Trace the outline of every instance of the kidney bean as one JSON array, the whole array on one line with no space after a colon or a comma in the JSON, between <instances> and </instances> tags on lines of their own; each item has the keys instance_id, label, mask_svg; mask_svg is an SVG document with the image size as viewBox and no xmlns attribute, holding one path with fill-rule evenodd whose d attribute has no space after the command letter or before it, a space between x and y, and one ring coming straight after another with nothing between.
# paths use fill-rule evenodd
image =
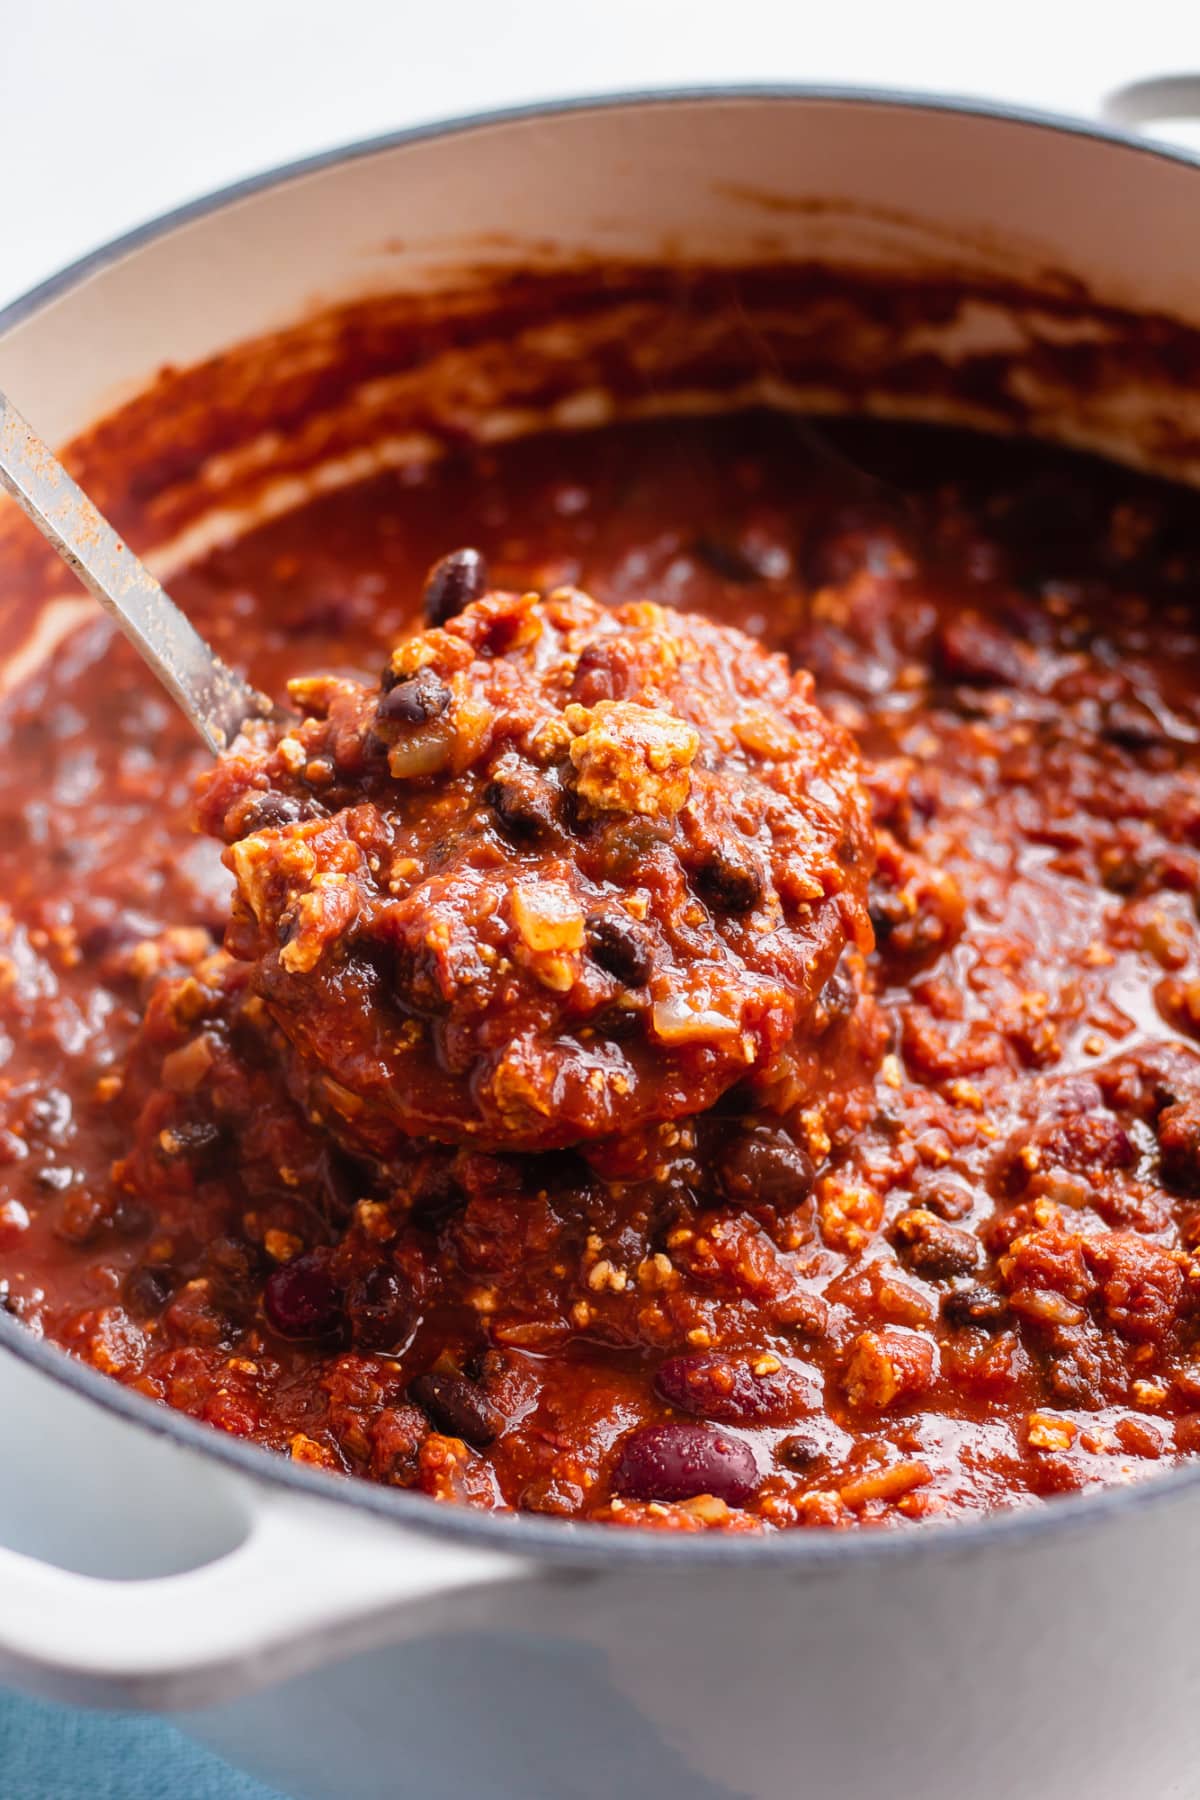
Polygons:
<instances>
[{"instance_id":1,"label":"kidney bean","mask_svg":"<svg viewBox=\"0 0 1200 1800\"><path fill-rule=\"evenodd\" d=\"M1104 1097L1099 1083L1087 1075L1070 1075L1046 1084L1039 1107L1039 1117L1061 1119L1098 1110L1104 1105Z\"/></svg>"},{"instance_id":2,"label":"kidney bean","mask_svg":"<svg viewBox=\"0 0 1200 1800\"><path fill-rule=\"evenodd\" d=\"M1174 1422L1174 1437L1176 1449L1183 1454L1194 1454L1200 1451L1200 1413L1193 1412L1180 1415Z\"/></svg>"},{"instance_id":3,"label":"kidney bean","mask_svg":"<svg viewBox=\"0 0 1200 1800\"><path fill-rule=\"evenodd\" d=\"M78 945L83 957L89 960L99 960L149 934L145 926L124 915L118 914L112 917L97 920L80 932Z\"/></svg>"},{"instance_id":4,"label":"kidney bean","mask_svg":"<svg viewBox=\"0 0 1200 1800\"><path fill-rule=\"evenodd\" d=\"M324 1214L327 1220L340 1221L349 1215L358 1198L369 1191L370 1181L365 1171L350 1157L328 1144L322 1151L318 1164L317 1176Z\"/></svg>"},{"instance_id":5,"label":"kidney bean","mask_svg":"<svg viewBox=\"0 0 1200 1800\"><path fill-rule=\"evenodd\" d=\"M1087 1241L1084 1254L1093 1273L1101 1285L1100 1297L1107 1320L1118 1330L1134 1340L1152 1342L1165 1338L1172 1328L1185 1299L1184 1273L1168 1252L1134 1232L1104 1232Z\"/></svg>"},{"instance_id":6,"label":"kidney bean","mask_svg":"<svg viewBox=\"0 0 1200 1800\"><path fill-rule=\"evenodd\" d=\"M452 552L434 564L427 576L423 594L423 611L427 625L435 627L441 626L487 592L489 581L488 565L482 554L474 548L466 547Z\"/></svg>"},{"instance_id":7,"label":"kidney bean","mask_svg":"<svg viewBox=\"0 0 1200 1800\"><path fill-rule=\"evenodd\" d=\"M480 1388L464 1376L447 1373L428 1373L411 1383L410 1396L428 1415L438 1430L459 1438L476 1448L485 1448L493 1442L500 1428L500 1416Z\"/></svg>"},{"instance_id":8,"label":"kidney bean","mask_svg":"<svg viewBox=\"0 0 1200 1800\"><path fill-rule=\"evenodd\" d=\"M1187 1099L1165 1107L1159 1115L1157 1129L1163 1179L1174 1188L1190 1193L1200 1188L1200 1100Z\"/></svg>"},{"instance_id":9,"label":"kidney bean","mask_svg":"<svg viewBox=\"0 0 1200 1800\"><path fill-rule=\"evenodd\" d=\"M728 1356L718 1352L695 1352L672 1357L661 1365L655 1377L655 1389L670 1405L717 1423L751 1426L785 1418L797 1404L799 1383L784 1365L756 1374L753 1358Z\"/></svg>"},{"instance_id":10,"label":"kidney bean","mask_svg":"<svg viewBox=\"0 0 1200 1800\"><path fill-rule=\"evenodd\" d=\"M587 707L595 706L599 701L617 698L618 679L612 646L602 643L586 644L576 661L569 698Z\"/></svg>"},{"instance_id":11,"label":"kidney bean","mask_svg":"<svg viewBox=\"0 0 1200 1800\"><path fill-rule=\"evenodd\" d=\"M324 1337L334 1331L342 1319L342 1295L323 1257L318 1253L307 1253L272 1271L264 1286L263 1303L269 1323L280 1335L300 1339Z\"/></svg>"},{"instance_id":12,"label":"kidney bean","mask_svg":"<svg viewBox=\"0 0 1200 1800\"><path fill-rule=\"evenodd\" d=\"M744 1506L758 1489L760 1477L753 1453L746 1442L705 1425L679 1422L668 1422L641 1426L622 1441L611 1484L617 1495L644 1501L673 1502L709 1494L733 1506Z\"/></svg>"},{"instance_id":13,"label":"kidney bean","mask_svg":"<svg viewBox=\"0 0 1200 1800\"><path fill-rule=\"evenodd\" d=\"M1130 1168L1137 1160L1137 1151L1128 1133L1110 1113L1097 1111L1073 1114L1062 1118L1035 1139L1042 1152L1043 1161L1052 1160L1072 1170L1114 1170Z\"/></svg>"}]
</instances>

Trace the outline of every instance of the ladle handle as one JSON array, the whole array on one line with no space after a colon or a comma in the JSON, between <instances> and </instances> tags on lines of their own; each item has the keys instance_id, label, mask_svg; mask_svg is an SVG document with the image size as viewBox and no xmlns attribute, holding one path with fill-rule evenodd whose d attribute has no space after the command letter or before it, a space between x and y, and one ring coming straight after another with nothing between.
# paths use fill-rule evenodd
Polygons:
<instances>
[{"instance_id":1,"label":"ladle handle","mask_svg":"<svg viewBox=\"0 0 1200 1800\"><path fill-rule=\"evenodd\" d=\"M175 605L153 575L126 544L4 394L0 390L0 482L94 596L114 618L214 754L226 749L248 718L272 716L273 704L225 665Z\"/></svg>"}]
</instances>

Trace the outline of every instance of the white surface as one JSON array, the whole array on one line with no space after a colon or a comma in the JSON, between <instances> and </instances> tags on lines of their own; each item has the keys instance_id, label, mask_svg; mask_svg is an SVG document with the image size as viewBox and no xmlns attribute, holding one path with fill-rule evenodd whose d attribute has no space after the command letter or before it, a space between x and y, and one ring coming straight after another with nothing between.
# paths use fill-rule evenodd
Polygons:
<instances>
[{"instance_id":1,"label":"white surface","mask_svg":"<svg viewBox=\"0 0 1200 1800\"><path fill-rule=\"evenodd\" d=\"M164 209L267 166L345 141L458 112L564 94L713 81L821 81L958 92L1080 113L1093 113L1107 92L1129 80L1200 69L1200 10L1186 0L1140 0L1136 6L1099 7L1076 0L1014 0L985 8L938 0L625 0L430 0L214 0L0 0L0 305L89 249Z\"/></svg>"}]
</instances>

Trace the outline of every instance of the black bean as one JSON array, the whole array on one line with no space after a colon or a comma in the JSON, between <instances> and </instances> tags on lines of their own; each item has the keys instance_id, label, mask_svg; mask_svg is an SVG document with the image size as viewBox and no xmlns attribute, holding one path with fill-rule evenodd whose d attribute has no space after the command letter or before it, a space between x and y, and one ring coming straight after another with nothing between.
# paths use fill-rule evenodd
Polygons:
<instances>
[{"instance_id":1,"label":"black bean","mask_svg":"<svg viewBox=\"0 0 1200 1800\"><path fill-rule=\"evenodd\" d=\"M318 1177L324 1215L329 1221L338 1222L348 1217L357 1200L370 1191L370 1180L366 1173L352 1158L329 1145L322 1151L318 1168Z\"/></svg>"},{"instance_id":2,"label":"black bean","mask_svg":"<svg viewBox=\"0 0 1200 1800\"><path fill-rule=\"evenodd\" d=\"M696 881L702 896L712 905L731 913L743 913L752 910L762 897L763 881L761 874L749 861L741 860L723 850L714 854L697 872Z\"/></svg>"},{"instance_id":3,"label":"black bean","mask_svg":"<svg viewBox=\"0 0 1200 1800\"><path fill-rule=\"evenodd\" d=\"M158 1316L170 1298L174 1287L173 1277L166 1268L140 1265L131 1269L124 1282L123 1297L126 1308L135 1320L144 1321Z\"/></svg>"},{"instance_id":4,"label":"black bean","mask_svg":"<svg viewBox=\"0 0 1200 1800\"><path fill-rule=\"evenodd\" d=\"M179 1147L179 1152L198 1163L206 1162L224 1142L224 1135L220 1127L212 1120L198 1119L181 1122L172 1127L172 1135Z\"/></svg>"},{"instance_id":5,"label":"black bean","mask_svg":"<svg viewBox=\"0 0 1200 1800\"><path fill-rule=\"evenodd\" d=\"M917 1208L906 1212L897 1219L892 1235L900 1258L915 1272L932 1282L972 1273L979 1265L982 1255L980 1242L971 1232L946 1223L925 1209Z\"/></svg>"},{"instance_id":6,"label":"black bean","mask_svg":"<svg viewBox=\"0 0 1200 1800\"><path fill-rule=\"evenodd\" d=\"M764 1203L785 1210L800 1204L809 1194L815 1178L814 1164L806 1151L781 1129L758 1126L737 1131L737 1136L717 1149L717 1170L719 1184L726 1198L741 1205Z\"/></svg>"},{"instance_id":7,"label":"black bean","mask_svg":"<svg viewBox=\"0 0 1200 1800\"><path fill-rule=\"evenodd\" d=\"M478 550L467 547L452 552L435 563L427 575L423 595L423 612L427 624L434 627L441 626L488 591L489 573L486 561Z\"/></svg>"},{"instance_id":8,"label":"black bean","mask_svg":"<svg viewBox=\"0 0 1200 1800\"><path fill-rule=\"evenodd\" d=\"M692 554L723 580L740 585L747 585L763 579L764 572L741 546L731 540L704 535L695 541L692 547Z\"/></svg>"},{"instance_id":9,"label":"black bean","mask_svg":"<svg viewBox=\"0 0 1200 1800\"><path fill-rule=\"evenodd\" d=\"M430 667L419 670L409 678L399 681L381 696L377 710L378 719L409 726L420 726L441 717L447 709L452 697L450 688Z\"/></svg>"},{"instance_id":10,"label":"black bean","mask_svg":"<svg viewBox=\"0 0 1200 1800\"><path fill-rule=\"evenodd\" d=\"M991 1289L979 1285L955 1290L944 1296L941 1308L943 1318L952 1326L962 1328L973 1326L989 1330L997 1328L1004 1323L1008 1315L1006 1297Z\"/></svg>"},{"instance_id":11,"label":"black bean","mask_svg":"<svg viewBox=\"0 0 1200 1800\"><path fill-rule=\"evenodd\" d=\"M414 1380L409 1391L410 1396L428 1415L438 1430L461 1439L476 1448L485 1448L493 1442L498 1433L501 1421L497 1412L480 1388L463 1376L445 1373L431 1373Z\"/></svg>"},{"instance_id":12,"label":"black bean","mask_svg":"<svg viewBox=\"0 0 1200 1800\"><path fill-rule=\"evenodd\" d=\"M652 967L651 949L645 933L632 921L616 913L590 914L586 920L586 940L589 954L598 965L627 987L642 987L649 978Z\"/></svg>"},{"instance_id":13,"label":"black bean","mask_svg":"<svg viewBox=\"0 0 1200 1800\"><path fill-rule=\"evenodd\" d=\"M610 815L593 821L583 821L590 862L597 872L622 887L644 876L647 863L672 835L672 824L661 818L622 816L618 819Z\"/></svg>"},{"instance_id":14,"label":"black bean","mask_svg":"<svg viewBox=\"0 0 1200 1800\"><path fill-rule=\"evenodd\" d=\"M1105 502L1099 493L1090 491L1064 471L1049 470L1032 477L1023 488L992 506L1002 540L1020 553L1035 559L1034 566L1043 574L1065 561L1074 569L1082 558L1105 540Z\"/></svg>"},{"instance_id":15,"label":"black bean","mask_svg":"<svg viewBox=\"0 0 1200 1800\"><path fill-rule=\"evenodd\" d=\"M246 836L268 829L279 829L302 820L308 815L308 808L305 802L293 795L277 792L268 792L261 795L244 799L236 808L236 832L239 837Z\"/></svg>"},{"instance_id":16,"label":"black bean","mask_svg":"<svg viewBox=\"0 0 1200 1800\"><path fill-rule=\"evenodd\" d=\"M110 1215L109 1221L111 1229L120 1236L132 1238L147 1234L154 1226L154 1214L147 1205L122 1195L117 1201Z\"/></svg>"},{"instance_id":17,"label":"black bean","mask_svg":"<svg viewBox=\"0 0 1200 1800\"><path fill-rule=\"evenodd\" d=\"M265 1256L258 1246L239 1236L231 1234L220 1234L205 1247L204 1270L206 1275L217 1278L227 1291L231 1289L237 1290L239 1295L248 1290L258 1281Z\"/></svg>"},{"instance_id":18,"label":"black bean","mask_svg":"<svg viewBox=\"0 0 1200 1800\"><path fill-rule=\"evenodd\" d=\"M754 1455L747 1442L705 1425L679 1422L667 1422L643 1426L631 1432L622 1442L611 1484L617 1495L649 1502L683 1501L707 1493L733 1506L742 1506L756 1493L760 1478Z\"/></svg>"},{"instance_id":19,"label":"black bean","mask_svg":"<svg viewBox=\"0 0 1200 1800\"><path fill-rule=\"evenodd\" d=\"M380 1267L370 1270L351 1284L346 1295L346 1310L351 1322L355 1342L371 1349L399 1353L406 1346L419 1319L419 1311L413 1289L394 1271Z\"/></svg>"},{"instance_id":20,"label":"black bean","mask_svg":"<svg viewBox=\"0 0 1200 1800\"><path fill-rule=\"evenodd\" d=\"M898 927L908 922L912 915L901 894L896 890L884 887L872 879L868 892L868 911L877 944L883 946Z\"/></svg>"},{"instance_id":21,"label":"black bean","mask_svg":"<svg viewBox=\"0 0 1200 1800\"><path fill-rule=\"evenodd\" d=\"M920 1206L946 1221L961 1219L970 1213L975 1203L975 1194L972 1188L956 1176L943 1176L930 1179L918 1178L918 1197Z\"/></svg>"},{"instance_id":22,"label":"black bean","mask_svg":"<svg viewBox=\"0 0 1200 1800\"><path fill-rule=\"evenodd\" d=\"M826 1456L825 1448L816 1436L800 1432L792 1434L780 1440L775 1449L776 1459L790 1469L800 1472L807 1470Z\"/></svg>"},{"instance_id":23,"label":"black bean","mask_svg":"<svg viewBox=\"0 0 1200 1800\"><path fill-rule=\"evenodd\" d=\"M824 1029L828 1029L850 1015L857 1007L858 993L852 974L844 962L840 961L820 992L818 1004L824 1019Z\"/></svg>"},{"instance_id":24,"label":"black bean","mask_svg":"<svg viewBox=\"0 0 1200 1800\"><path fill-rule=\"evenodd\" d=\"M557 791L540 774L514 759L505 759L484 791L484 799L508 837L517 842L532 842L545 837L554 829L557 821Z\"/></svg>"},{"instance_id":25,"label":"black bean","mask_svg":"<svg viewBox=\"0 0 1200 1800\"><path fill-rule=\"evenodd\" d=\"M411 1199L412 1215L417 1222L433 1228L439 1227L464 1209L467 1203L467 1194L449 1169L439 1169L422 1176L415 1185Z\"/></svg>"},{"instance_id":26,"label":"black bean","mask_svg":"<svg viewBox=\"0 0 1200 1800\"><path fill-rule=\"evenodd\" d=\"M596 1035L614 1042L624 1042L639 1034L644 1027L644 1013L638 1009L624 1006L611 1005L590 1016L589 1025Z\"/></svg>"}]
</instances>

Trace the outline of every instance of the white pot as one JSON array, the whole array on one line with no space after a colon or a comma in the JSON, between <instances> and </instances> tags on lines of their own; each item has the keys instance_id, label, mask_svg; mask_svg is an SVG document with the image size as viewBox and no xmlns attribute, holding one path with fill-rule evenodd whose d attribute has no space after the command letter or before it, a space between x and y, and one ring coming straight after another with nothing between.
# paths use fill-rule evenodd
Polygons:
<instances>
[{"instance_id":1,"label":"white pot","mask_svg":"<svg viewBox=\"0 0 1200 1800\"><path fill-rule=\"evenodd\" d=\"M0 1315L0 1388L6 1447L0 1525L0 1678L79 1702L156 1708L288 1793L334 1800L396 1795L531 1800L627 1793L662 1800L793 1800L797 1797L1154 1800L1196 1792L1200 1675L1200 1469L957 1527L872 1535L683 1540L437 1507L424 1498L307 1472L169 1413L74 1363ZM437 293L448 266L546 257L836 260L909 272L936 264L1066 295L1083 288L1109 308L1089 330L1121 332L1113 307L1200 325L1200 171L1185 161L1060 123L861 96L765 93L650 99L527 113L414 134L271 177L137 234L0 316L0 383L54 440L70 439L146 384L160 364L189 365L298 319L306 305L388 288ZM1178 387L1171 357L1077 394L1034 359L1010 372L1035 427L1196 478L1200 392ZM1082 320L997 299L925 334L946 355L1086 329ZM951 412L1002 427L1005 408L985 398L929 407L880 376L863 398L886 412ZM790 405L828 399L773 376L757 390ZM372 454L400 455L394 434Z\"/></svg>"}]
</instances>

